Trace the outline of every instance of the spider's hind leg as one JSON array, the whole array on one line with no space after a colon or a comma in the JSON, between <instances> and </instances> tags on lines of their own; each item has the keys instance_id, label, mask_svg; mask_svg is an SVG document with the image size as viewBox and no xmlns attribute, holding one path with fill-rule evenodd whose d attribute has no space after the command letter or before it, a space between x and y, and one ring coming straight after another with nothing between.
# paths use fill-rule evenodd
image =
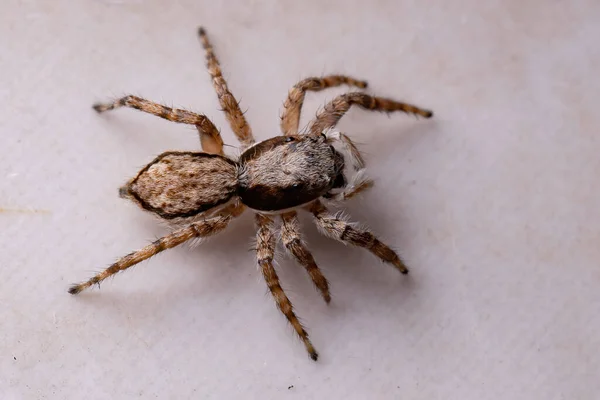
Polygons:
<instances>
[{"instance_id":1,"label":"spider's hind leg","mask_svg":"<svg viewBox=\"0 0 600 400\"><path fill-rule=\"evenodd\" d=\"M106 269L88 280L81 283L72 285L68 291L72 294L77 294L95 284L98 284L107 278L121 271L123 271L165 250L178 246L191 239L205 237L213 235L225 229L233 217L233 215L221 215L201 221L175 231L170 234L159 239L139 250L131 253L123 257Z\"/></svg>"}]
</instances>

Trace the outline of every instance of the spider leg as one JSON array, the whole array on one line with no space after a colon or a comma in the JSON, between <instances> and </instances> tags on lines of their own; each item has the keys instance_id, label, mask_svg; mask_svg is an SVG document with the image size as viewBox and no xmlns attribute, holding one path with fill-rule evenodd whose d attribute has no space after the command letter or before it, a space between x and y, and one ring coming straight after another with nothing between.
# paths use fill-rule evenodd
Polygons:
<instances>
[{"instance_id":1,"label":"spider leg","mask_svg":"<svg viewBox=\"0 0 600 400\"><path fill-rule=\"evenodd\" d=\"M171 108L133 95L129 95L116 100L111 103L97 103L93 105L93 108L100 113L122 107L127 107L136 109L159 117L173 122L186 124L195 125L199 133L200 137L201 145L204 151L214 154L223 154L223 141L218 130L208 117L185 110L181 109Z\"/></svg>"},{"instance_id":2,"label":"spider leg","mask_svg":"<svg viewBox=\"0 0 600 400\"><path fill-rule=\"evenodd\" d=\"M251 129L244 116L239 106L238 102L229 90L226 81L223 76L218 60L214 52L211 44L203 27L199 27L198 33L206 53L206 58L208 71L212 79L213 85L216 91L220 104L224 111L227 119L233 131L241 143L243 148L245 148L255 143Z\"/></svg>"},{"instance_id":3,"label":"spider leg","mask_svg":"<svg viewBox=\"0 0 600 400\"><path fill-rule=\"evenodd\" d=\"M328 141L335 140L339 141L344 145L348 152L353 168L357 171L365 167L365 162L360 152L357 147L354 143L346 134L339 132L330 131L326 133Z\"/></svg>"},{"instance_id":4,"label":"spider leg","mask_svg":"<svg viewBox=\"0 0 600 400\"><path fill-rule=\"evenodd\" d=\"M346 135L340 132L336 132L329 130L326 135L329 143L330 141L339 141L346 149L349 160L355 172L341 192L337 193L329 193L324 197L338 201L342 201L350 198L365 190L370 189L374 184L373 180L366 177L365 170L365 162L360 152L352 140Z\"/></svg>"},{"instance_id":5,"label":"spider leg","mask_svg":"<svg viewBox=\"0 0 600 400\"><path fill-rule=\"evenodd\" d=\"M266 215L256 214L256 223L258 228L257 235L257 260L267 285L276 302L278 308L284 314L303 342L312 360L316 361L318 358L318 354L311 342L305 329L299 321L293 310L293 306L281 287L279 279L273 265L274 252L275 248L275 237L273 219Z\"/></svg>"},{"instance_id":6,"label":"spider leg","mask_svg":"<svg viewBox=\"0 0 600 400\"><path fill-rule=\"evenodd\" d=\"M399 102L389 99L379 97L375 97L359 92L352 92L338 96L328 103L311 124L309 131L309 135L318 135L334 127L350 108L353 104L368 110L387 112L400 111L417 115L427 118L433 117L433 112L428 110L422 109L410 104Z\"/></svg>"},{"instance_id":7,"label":"spider leg","mask_svg":"<svg viewBox=\"0 0 600 400\"><path fill-rule=\"evenodd\" d=\"M333 75L322 77L312 77L301 80L290 89L288 96L284 103L284 109L281 118L281 130L284 135L294 135L298 133L299 122L306 91L320 91L326 88L340 86L344 84L361 88L367 88L367 82L357 80L351 77L338 75Z\"/></svg>"},{"instance_id":8,"label":"spider leg","mask_svg":"<svg viewBox=\"0 0 600 400\"><path fill-rule=\"evenodd\" d=\"M294 211L280 215L282 219L281 235L283 243L287 250L293 255L297 262L305 268L317 289L318 289L327 304L331 301L328 282L317 265L312 255L303 243L299 227L298 214Z\"/></svg>"},{"instance_id":9,"label":"spider leg","mask_svg":"<svg viewBox=\"0 0 600 400\"><path fill-rule=\"evenodd\" d=\"M215 234L225 229L229 223L233 218L233 214L214 217L198 222L177 230L168 235L161 238L137 251L131 253L123 257L102 272L99 273L87 281L77 284L72 285L68 291L72 294L78 294L83 290L95 284L98 284L107 278L155 255L163 251L177 246L191 239L207 237Z\"/></svg>"},{"instance_id":10,"label":"spider leg","mask_svg":"<svg viewBox=\"0 0 600 400\"><path fill-rule=\"evenodd\" d=\"M408 274L408 269L396 253L385 244L380 241L370 232L366 230L356 228L339 216L331 213L326 208L319 200L308 207L314 216L316 224L325 235L342 242L351 244L355 246L362 247L368 250L383 261L393 264L401 273Z\"/></svg>"},{"instance_id":11,"label":"spider leg","mask_svg":"<svg viewBox=\"0 0 600 400\"><path fill-rule=\"evenodd\" d=\"M222 209L218 210L215 214L221 216L227 216L229 215L235 218L239 216L246 210L246 206L241 203L242 202L238 200L233 203L226 206Z\"/></svg>"},{"instance_id":12,"label":"spider leg","mask_svg":"<svg viewBox=\"0 0 600 400\"><path fill-rule=\"evenodd\" d=\"M343 201L353 197L360 193L369 189L374 186L374 181L366 177L364 170L359 170L357 172L343 189L340 193L329 193L323 197L336 201Z\"/></svg>"}]
</instances>

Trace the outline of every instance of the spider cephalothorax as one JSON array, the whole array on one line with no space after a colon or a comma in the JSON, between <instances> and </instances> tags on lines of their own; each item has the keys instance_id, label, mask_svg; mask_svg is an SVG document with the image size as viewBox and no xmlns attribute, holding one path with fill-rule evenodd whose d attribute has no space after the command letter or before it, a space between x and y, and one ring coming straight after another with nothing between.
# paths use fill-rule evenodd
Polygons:
<instances>
[{"instance_id":1,"label":"spider cephalothorax","mask_svg":"<svg viewBox=\"0 0 600 400\"><path fill-rule=\"evenodd\" d=\"M266 283L278 306L299 335L312 359L317 360L318 355L292 308L291 303L281 287L273 263L275 244L275 217L281 220L281 238L285 247L306 270L327 304L331 300L328 283L301 238L296 210L306 210L313 214L315 222L322 233L342 242L365 248L406 275L409 271L396 253L367 230L360 229L329 211L325 204L329 200L344 200L371 187L373 182L365 177L363 157L347 135L333 130L338 121L353 104L365 109L387 112L402 111L430 119L433 113L409 104L356 92L340 95L327 104L301 135L298 131L300 113L306 91L317 91L344 84L365 89L366 82L343 76L328 76L302 80L290 90L281 119L282 135L257 143L237 102L229 90L204 30L200 29L199 34L206 52L208 68L221 105L234 132L240 141L243 151L239 157L229 157L223 154L223 141L217 128L206 116L168 107L134 96L126 96L111 103L94 105L95 111L102 112L123 106L137 109L171 121L197 126L203 152L166 152L157 157L119 190L119 194L164 220L178 223L182 226L170 234L120 259L105 270L85 282L71 286L68 292L75 294L162 251L179 245L189 240L213 235L225 229L230 221L248 208L256 213L257 234L256 241L257 261Z\"/></svg>"},{"instance_id":2,"label":"spider cephalothorax","mask_svg":"<svg viewBox=\"0 0 600 400\"><path fill-rule=\"evenodd\" d=\"M344 162L343 157L336 151L334 147L328 144L325 135L316 136L278 136L255 145L243 153L240 158L239 195L243 203L254 210L265 211L278 211L300 206L318 198L326 194L335 186L337 177L342 173Z\"/></svg>"}]
</instances>

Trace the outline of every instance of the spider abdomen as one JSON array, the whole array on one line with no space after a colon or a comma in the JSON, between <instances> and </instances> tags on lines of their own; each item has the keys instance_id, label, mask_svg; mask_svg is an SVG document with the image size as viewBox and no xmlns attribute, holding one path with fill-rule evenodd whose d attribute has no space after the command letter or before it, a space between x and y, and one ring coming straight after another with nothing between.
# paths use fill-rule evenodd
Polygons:
<instances>
[{"instance_id":1,"label":"spider abdomen","mask_svg":"<svg viewBox=\"0 0 600 400\"><path fill-rule=\"evenodd\" d=\"M120 189L121 196L129 198L137 203L143 208L165 219L184 218L193 216L225 203L231 199L236 193L238 168L236 163L224 157L212 154L187 152L167 152L160 155L140 171L137 176Z\"/></svg>"},{"instance_id":2,"label":"spider abdomen","mask_svg":"<svg viewBox=\"0 0 600 400\"><path fill-rule=\"evenodd\" d=\"M343 168L343 160L335 152L322 136L314 137L280 136L259 143L245 151L240 158L240 170L238 194L244 204L253 209L263 211L276 211L296 207L316 199L328 192L336 183L336 179Z\"/></svg>"}]
</instances>

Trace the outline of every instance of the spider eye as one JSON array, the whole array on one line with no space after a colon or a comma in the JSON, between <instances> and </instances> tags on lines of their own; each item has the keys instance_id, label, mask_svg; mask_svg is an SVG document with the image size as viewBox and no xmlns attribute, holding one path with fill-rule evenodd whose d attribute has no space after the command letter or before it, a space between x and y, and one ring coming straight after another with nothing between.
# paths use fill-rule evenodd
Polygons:
<instances>
[{"instance_id":1,"label":"spider eye","mask_svg":"<svg viewBox=\"0 0 600 400\"><path fill-rule=\"evenodd\" d=\"M302 183L293 183L285 189L284 190L289 192L296 193L297 193L305 189L305 185Z\"/></svg>"},{"instance_id":2,"label":"spider eye","mask_svg":"<svg viewBox=\"0 0 600 400\"><path fill-rule=\"evenodd\" d=\"M295 138L291 137L286 137L285 142L290 142L295 141Z\"/></svg>"}]
</instances>

